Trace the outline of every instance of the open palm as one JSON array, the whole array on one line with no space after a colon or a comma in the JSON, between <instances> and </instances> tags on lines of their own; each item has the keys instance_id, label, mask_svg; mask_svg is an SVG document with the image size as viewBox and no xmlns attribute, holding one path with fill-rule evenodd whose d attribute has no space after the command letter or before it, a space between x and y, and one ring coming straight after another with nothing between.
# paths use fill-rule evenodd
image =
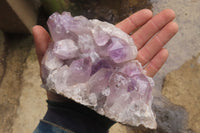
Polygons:
<instances>
[{"instance_id":1,"label":"open palm","mask_svg":"<svg viewBox=\"0 0 200 133\"><path fill-rule=\"evenodd\" d=\"M163 10L162 12L153 17L152 18L152 13L150 10L144 9L134 14L128 18L124 20L118 24L116 26L123 30L125 32L129 34L138 28L139 28L135 33L131 35L137 47L139 52L138 53L137 59L141 62L143 66L147 66L144 68L147 72L148 76L154 77L153 76L155 75L165 62L168 56L168 51L162 47L177 33L178 29L178 25L172 20L175 18L175 13L170 9Z\"/></svg>"},{"instance_id":2,"label":"open palm","mask_svg":"<svg viewBox=\"0 0 200 133\"><path fill-rule=\"evenodd\" d=\"M178 30L178 25L172 20L175 18L175 14L171 9L167 9L154 16L153 15L151 11L147 9L143 9L143 10L137 12L132 15L119 23L116 26L125 32L129 34L133 39L138 49L138 53L137 60L139 60L144 67L146 71L148 76L153 77L159 70L165 62L168 56L168 52L163 46L176 34ZM40 64L43 57L50 41L51 41L51 39L47 31L41 26L34 26L33 29L33 36L34 36L36 52L38 57L39 63Z\"/></svg>"}]
</instances>

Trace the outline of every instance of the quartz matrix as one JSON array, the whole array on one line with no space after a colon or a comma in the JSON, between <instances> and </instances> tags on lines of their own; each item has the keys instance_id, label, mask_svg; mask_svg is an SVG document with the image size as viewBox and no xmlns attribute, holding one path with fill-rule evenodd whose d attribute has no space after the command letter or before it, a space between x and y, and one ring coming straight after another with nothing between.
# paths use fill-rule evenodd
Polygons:
<instances>
[{"instance_id":1,"label":"quartz matrix","mask_svg":"<svg viewBox=\"0 0 200 133\"><path fill-rule=\"evenodd\" d=\"M53 91L88 107L94 110L100 114L108 117L111 119L127 125L138 126L141 124L146 127L154 129L157 125L155 120L155 116L151 108L152 100L152 87L154 83L152 79L146 75L140 63L135 59L137 55L137 49L131 37L113 25L106 22L102 22L96 19L90 20L82 16L72 17L69 12L64 12L61 14L55 13L50 16L47 23L53 40L49 45L49 46L42 61L42 79L44 88Z\"/></svg>"}]
</instances>

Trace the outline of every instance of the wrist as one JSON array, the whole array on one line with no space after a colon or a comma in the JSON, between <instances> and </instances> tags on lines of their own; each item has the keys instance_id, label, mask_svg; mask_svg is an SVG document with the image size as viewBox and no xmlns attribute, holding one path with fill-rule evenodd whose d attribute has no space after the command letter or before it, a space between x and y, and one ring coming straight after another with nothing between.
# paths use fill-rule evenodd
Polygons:
<instances>
[{"instance_id":1,"label":"wrist","mask_svg":"<svg viewBox=\"0 0 200 133\"><path fill-rule=\"evenodd\" d=\"M87 107L77 103L72 100L68 99L56 94L55 95L51 92L49 96L53 99L53 101L49 100L47 100L48 106L48 110L44 118L44 120L48 121L57 125L61 126L66 129L68 129L74 132L79 133L93 133L94 130L95 132L96 133L107 133L107 132L109 129L115 122L104 116L102 116L97 113L93 110L92 110Z\"/></svg>"},{"instance_id":2,"label":"wrist","mask_svg":"<svg viewBox=\"0 0 200 133\"><path fill-rule=\"evenodd\" d=\"M69 99L63 96L50 91L47 91L47 98L49 101L62 102L67 102Z\"/></svg>"}]
</instances>

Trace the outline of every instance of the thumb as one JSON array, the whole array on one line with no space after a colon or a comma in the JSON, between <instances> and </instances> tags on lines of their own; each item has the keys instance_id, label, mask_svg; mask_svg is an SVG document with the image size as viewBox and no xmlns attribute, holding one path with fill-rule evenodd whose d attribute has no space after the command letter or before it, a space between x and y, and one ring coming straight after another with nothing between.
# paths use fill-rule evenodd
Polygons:
<instances>
[{"instance_id":1,"label":"thumb","mask_svg":"<svg viewBox=\"0 0 200 133\"><path fill-rule=\"evenodd\" d=\"M49 43L51 40L51 39L48 32L41 26L37 25L33 27L32 30L33 35L35 44L35 48L39 63L40 65L41 63L41 61L44 55Z\"/></svg>"}]
</instances>

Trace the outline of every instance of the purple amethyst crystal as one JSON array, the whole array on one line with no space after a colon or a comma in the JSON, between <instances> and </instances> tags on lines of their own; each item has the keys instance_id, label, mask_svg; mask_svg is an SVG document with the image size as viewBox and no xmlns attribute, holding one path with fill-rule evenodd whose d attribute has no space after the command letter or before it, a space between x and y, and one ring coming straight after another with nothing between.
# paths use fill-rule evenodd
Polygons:
<instances>
[{"instance_id":1,"label":"purple amethyst crystal","mask_svg":"<svg viewBox=\"0 0 200 133\"><path fill-rule=\"evenodd\" d=\"M152 99L153 101L152 92L153 80L145 75L145 73L141 65L138 61L134 60L137 55L137 49L131 37L113 25L106 22L102 22L98 20L89 20L83 16L73 17L67 12L63 12L62 14L56 13L50 16L47 22L53 41L48 48L42 62L42 72L43 86L47 89L55 92L91 108L97 112L121 123L136 126L143 125L146 127L154 129L156 126L155 116L151 109Z\"/></svg>"}]
</instances>

